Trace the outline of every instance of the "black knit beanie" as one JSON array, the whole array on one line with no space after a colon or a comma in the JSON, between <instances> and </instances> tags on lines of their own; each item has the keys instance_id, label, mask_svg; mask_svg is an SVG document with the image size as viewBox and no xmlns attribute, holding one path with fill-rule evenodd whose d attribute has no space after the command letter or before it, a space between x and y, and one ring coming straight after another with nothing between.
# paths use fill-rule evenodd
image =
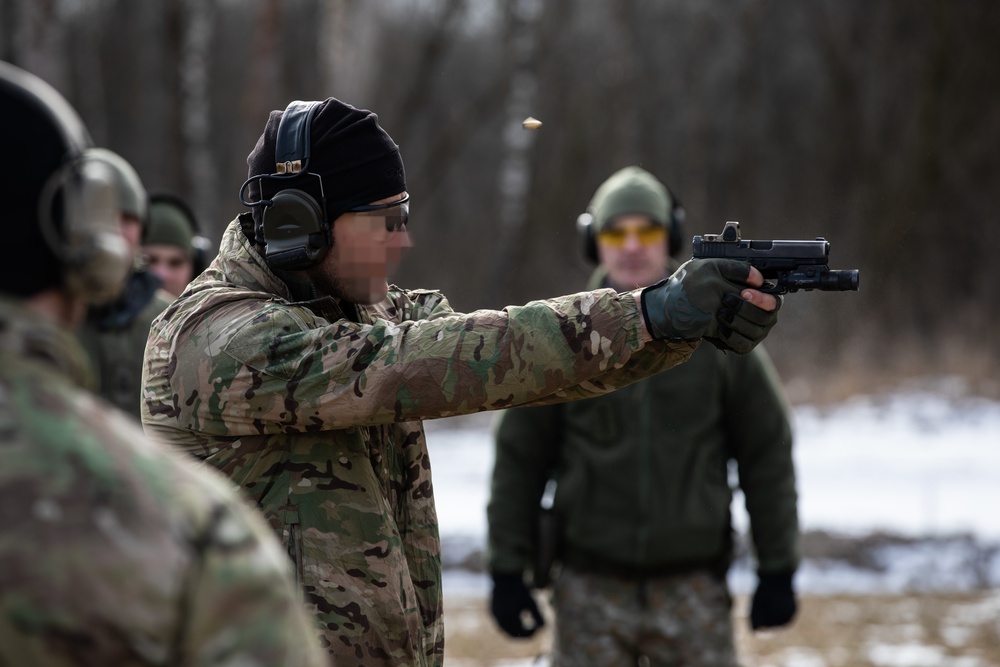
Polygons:
<instances>
[{"instance_id":1,"label":"black knit beanie","mask_svg":"<svg viewBox=\"0 0 1000 667\"><path fill-rule=\"evenodd\" d=\"M328 221L332 221L351 208L401 193L406 190L404 169L397 145L379 124L377 115L367 110L359 109L331 97L320 103L313 116L310 129L310 159L307 171L321 175L326 202ZM284 112L275 110L270 113L265 129L247 158L248 177L276 173L275 152L278 127ZM250 200L257 200L261 195L256 181L248 185ZM253 207L255 224L260 227L263 212L260 207Z\"/></svg>"}]
</instances>

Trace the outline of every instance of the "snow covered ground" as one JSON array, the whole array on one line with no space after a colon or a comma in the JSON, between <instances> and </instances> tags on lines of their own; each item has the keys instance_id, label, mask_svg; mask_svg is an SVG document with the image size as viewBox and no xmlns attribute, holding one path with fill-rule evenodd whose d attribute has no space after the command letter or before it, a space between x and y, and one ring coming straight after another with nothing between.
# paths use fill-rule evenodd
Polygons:
<instances>
[{"instance_id":1,"label":"snow covered ground","mask_svg":"<svg viewBox=\"0 0 1000 667\"><path fill-rule=\"evenodd\" d=\"M906 539L887 541L872 552L873 566L859 568L843 560L809 559L802 566L796 580L801 592L891 592L906 589L966 590L1000 586L1000 403L961 395L961 386L944 379L933 390L903 390L884 396L861 397L822 409L800 405L794 412L795 454L798 477L800 523L804 531L825 531L859 538L881 532ZM446 564L459 562L485 545L486 524L485 515L493 457L489 428L493 415L484 415L426 422ZM489 587L484 574L447 568L445 580L446 594L485 594ZM730 573L735 592L746 592L754 581L745 561ZM735 498L733 510L737 529L745 529L747 523L740 496Z\"/></svg>"}]
</instances>

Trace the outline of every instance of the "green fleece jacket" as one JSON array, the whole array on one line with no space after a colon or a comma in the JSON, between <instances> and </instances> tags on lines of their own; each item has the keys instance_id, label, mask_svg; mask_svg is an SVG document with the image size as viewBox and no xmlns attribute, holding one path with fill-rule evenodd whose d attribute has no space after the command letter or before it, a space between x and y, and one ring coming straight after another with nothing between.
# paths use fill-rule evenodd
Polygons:
<instances>
[{"instance_id":1,"label":"green fleece jacket","mask_svg":"<svg viewBox=\"0 0 1000 667\"><path fill-rule=\"evenodd\" d=\"M536 517L546 481L553 475L558 482L554 505L561 529L563 560L585 569L637 574L679 571L700 567L725 568L731 553L730 505L733 496L728 463L734 460L749 515L759 572L793 571L799 562L797 504L789 410L770 358L761 346L748 355L727 354L703 344L686 364L611 393L579 402L506 410L496 425L496 458L489 504L489 565L493 572L531 571L536 547Z\"/></svg>"}]
</instances>

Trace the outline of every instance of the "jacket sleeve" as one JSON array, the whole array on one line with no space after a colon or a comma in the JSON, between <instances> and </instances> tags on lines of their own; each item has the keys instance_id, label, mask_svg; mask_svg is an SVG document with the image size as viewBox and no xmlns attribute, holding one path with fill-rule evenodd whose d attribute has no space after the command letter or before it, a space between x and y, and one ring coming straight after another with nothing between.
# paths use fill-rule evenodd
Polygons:
<instances>
[{"instance_id":1,"label":"jacket sleeve","mask_svg":"<svg viewBox=\"0 0 1000 667\"><path fill-rule=\"evenodd\" d=\"M696 345L691 343L650 344L647 352L629 363L642 346L640 334L643 321L632 295L596 290L496 311L485 310L462 314L432 309L433 317L399 322L379 318L370 324L323 320L307 308L270 299L229 300L196 316L158 321L147 345L144 421L219 437L324 430L449 416L521 405L541 400L562 401L606 392L686 360Z\"/></svg>"},{"instance_id":2,"label":"jacket sleeve","mask_svg":"<svg viewBox=\"0 0 1000 667\"><path fill-rule=\"evenodd\" d=\"M556 405L505 410L499 417L494 428L495 460L492 476L490 497L487 508L488 528L488 565L491 572L518 573L531 569L535 552L537 521L540 500L552 469L556 465L561 447L561 407Z\"/></svg>"},{"instance_id":3,"label":"jacket sleeve","mask_svg":"<svg viewBox=\"0 0 1000 667\"><path fill-rule=\"evenodd\" d=\"M632 353L628 364L599 374L590 379L533 400L526 401L520 406L540 406L590 398L620 389L669 369L688 360L700 343L694 342L683 343L655 341L646 342L642 348Z\"/></svg>"},{"instance_id":4,"label":"jacket sleeve","mask_svg":"<svg viewBox=\"0 0 1000 667\"><path fill-rule=\"evenodd\" d=\"M739 356L730 355L725 410L726 428L731 453L737 462L740 487L743 491L760 573L770 573L795 570L800 562L796 482L792 450L793 439L790 421L790 410L777 374L769 357L762 346L758 346L751 354Z\"/></svg>"}]
</instances>

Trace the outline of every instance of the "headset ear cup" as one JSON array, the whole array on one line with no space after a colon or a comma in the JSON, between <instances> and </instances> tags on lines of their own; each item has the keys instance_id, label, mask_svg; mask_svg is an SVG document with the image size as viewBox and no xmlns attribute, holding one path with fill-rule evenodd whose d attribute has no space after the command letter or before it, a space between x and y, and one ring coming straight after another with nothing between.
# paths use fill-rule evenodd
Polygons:
<instances>
[{"instance_id":1,"label":"headset ear cup","mask_svg":"<svg viewBox=\"0 0 1000 667\"><path fill-rule=\"evenodd\" d=\"M326 210L322 176L308 171L310 151L310 130L312 119L320 106L319 102L304 102L296 100L287 105L278 126L275 141L275 173L261 177L277 187L279 191L269 198L254 203L244 201L241 187L241 200L244 204L264 206L255 228L255 242L264 246L265 261L271 269L300 270L313 266L322 260L332 243L332 233ZM318 198L302 188L307 184L300 178L315 178L318 185ZM256 177L252 176L244 184L244 188Z\"/></svg>"},{"instance_id":2,"label":"headset ear cup","mask_svg":"<svg viewBox=\"0 0 1000 667\"><path fill-rule=\"evenodd\" d=\"M331 235L330 225L325 222L320 204L306 192L295 188L279 191L271 200L271 204L264 210L262 230L265 241L265 258L271 269L290 270L301 270L313 266L323 258L330 247Z\"/></svg>"},{"instance_id":3,"label":"headset ear cup","mask_svg":"<svg viewBox=\"0 0 1000 667\"><path fill-rule=\"evenodd\" d=\"M582 253L584 258L591 263L597 265L599 261L596 239L593 227L593 216L590 212L586 212L579 215L577 219L577 229L580 240Z\"/></svg>"},{"instance_id":4,"label":"headset ear cup","mask_svg":"<svg viewBox=\"0 0 1000 667\"><path fill-rule=\"evenodd\" d=\"M685 246L685 235L684 228L685 210L678 200L674 199L674 204L671 210L670 221L668 233L669 252L669 256L673 258L679 258Z\"/></svg>"},{"instance_id":5,"label":"headset ear cup","mask_svg":"<svg viewBox=\"0 0 1000 667\"><path fill-rule=\"evenodd\" d=\"M192 273L196 276L200 274L207 268L211 261L210 253L211 251L211 241L206 237L199 235L195 235L192 239Z\"/></svg>"},{"instance_id":6,"label":"headset ear cup","mask_svg":"<svg viewBox=\"0 0 1000 667\"><path fill-rule=\"evenodd\" d=\"M81 297L91 304L100 305L112 301L121 294L132 265L133 257L123 234L118 214L119 206L114 177L109 167L99 159L92 159L85 155L52 177L40 200L40 219L44 233L50 245L64 263L65 285L68 291ZM58 199L62 199L63 219L61 234L55 230L52 218L54 205Z\"/></svg>"},{"instance_id":7,"label":"headset ear cup","mask_svg":"<svg viewBox=\"0 0 1000 667\"><path fill-rule=\"evenodd\" d=\"M668 231L668 235L669 257L677 258L682 252L684 243L684 239L674 218L671 218L670 225Z\"/></svg>"}]
</instances>

